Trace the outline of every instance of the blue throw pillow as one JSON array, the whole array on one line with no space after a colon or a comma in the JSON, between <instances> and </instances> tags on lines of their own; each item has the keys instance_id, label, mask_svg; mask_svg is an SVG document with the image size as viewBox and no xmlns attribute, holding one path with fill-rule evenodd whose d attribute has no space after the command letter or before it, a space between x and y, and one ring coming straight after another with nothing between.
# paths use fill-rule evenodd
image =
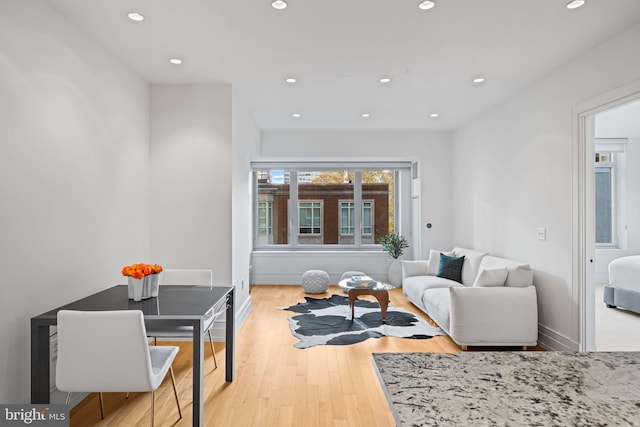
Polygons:
<instances>
[{"instance_id":1,"label":"blue throw pillow","mask_svg":"<svg viewBox=\"0 0 640 427\"><path fill-rule=\"evenodd\" d=\"M456 281L457 282L462 283L462 269L464 261L465 256L458 257L448 256L441 253L440 258L439 268L437 274L438 277L440 277Z\"/></svg>"}]
</instances>

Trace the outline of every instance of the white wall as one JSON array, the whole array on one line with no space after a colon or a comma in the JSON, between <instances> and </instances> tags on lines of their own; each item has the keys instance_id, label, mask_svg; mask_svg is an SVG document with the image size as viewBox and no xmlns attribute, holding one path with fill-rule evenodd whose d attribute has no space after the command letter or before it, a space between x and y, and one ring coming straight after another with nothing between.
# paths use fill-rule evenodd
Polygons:
<instances>
[{"instance_id":1,"label":"white wall","mask_svg":"<svg viewBox=\"0 0 640 427\"><path fill-rule=\"evenodd\" d=\"M148 86L50 8L46 1L0 2L0 231L0 264L3 280L0 286L0 336L3 340L0 355L0 403L27 403L30 399L30 318L61 305L106 288L123 280L120 273L122 265L149 258L148 139Z\"/></svg>"},{"instance_id":2,"label":"white wall","mask_svg":"<svg viewBox=\"0 0 640 427\"><path fill-rule=\"evenodd\" d=\"M250 273L252 242L252 226L251 169L250 160L257 157L260 149L260 131L239 96L234 92L232 96L232 139L233 143L232 152L232 236L232 281L236 286L235 299L237 316L237 325L241 324L251 310L251 301L249 297Z\"/></svg>"},{"instance_id":3,"label":"white wall","mask_svg":"<svg viewBox=\"0 0 640 427\"><path fill-rule=\"evenodd\" d=\"M231 164L232 155L231 134L231 85L152 85L151 90L151 131L150 155L151 209L151 253L153 260L167 268L202 268L213 269L215 283L230 284L231 280Z\"/></svg>"},{"instance_id":4,"label":"white wall","mask_svg":"<svg viewBox=\"0 0 640 427\"><path fill-rule=\"evenodd\" d=\"M449 133L423 132L318 132L262 132L261 159L275 158L322 159L333 158L337 159L350 158L356 159L371 158L417 160L420 168L422 224L419 237L423 254L428 254L430 248L451 248L451 206L450 137ZM295 260L277 261L292 253L254 253L254 283L299 283L300 273L314 265L326 266L333 279L346 269L359 269L375 277L385 276L390 260L381 250L380 254L350 254L342 257L324 253L296 254ZM428 221L434 226L428 230L425 225ZM407 233L410 240L415 238ZM412 256L409 250L408 259Z\"/></svg>"},{"instance_id":5,"label":"white wall","mask_svg":"<svg viewBox=\"0 0 640 427\"><path fill-rule=\"evenodd\" d=\"M453 240L455 244L487 250L495 254L529 262L535 270L534 280L538 293L540 323L543 343L560 348L578 349L579 336L579 306L578 283L572 282L572 252L574 217L572 206L572 108L580 103L640 78L640 26L635 26L609 41L588 51L513 98L458 129L453 136ZM536 240L537 227L546 227L547 241Z\"/></svg>"}]
</instances>

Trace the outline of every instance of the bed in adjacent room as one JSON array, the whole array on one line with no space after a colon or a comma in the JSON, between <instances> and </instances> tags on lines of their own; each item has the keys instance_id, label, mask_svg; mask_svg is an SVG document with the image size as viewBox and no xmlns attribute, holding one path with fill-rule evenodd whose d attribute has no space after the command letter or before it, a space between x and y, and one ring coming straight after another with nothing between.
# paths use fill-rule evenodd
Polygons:
<instances>
[{"instance_id":1,"label":"bed in adjacent room","mask_svg":"<svg viewBox=\"0 0 640 427\"><path fill-rule=\"evenodd\" d=\"M608 265L609 279L609 283L604 285L604 303L610 308L620 308L638 313L640 313L640 255L617 258Z\"/></svg>"}]
</instances>

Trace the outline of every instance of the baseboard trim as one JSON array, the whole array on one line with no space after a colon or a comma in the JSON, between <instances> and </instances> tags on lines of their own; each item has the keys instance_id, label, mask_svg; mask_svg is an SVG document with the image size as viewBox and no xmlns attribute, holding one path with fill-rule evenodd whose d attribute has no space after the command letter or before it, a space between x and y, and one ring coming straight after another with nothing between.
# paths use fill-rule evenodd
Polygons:
<instances>
[{"instance_id":1,"label":"baseboard trim","mask_svg":"<svg viewBox=\"0 0 640 427\"><path fill-rule=\"evenodd\" d=\"M539 324L538 329L538 344L547 350L556 351L579 351L579 343L554 330L543 325Z\"/></svg>"}]
</instances>

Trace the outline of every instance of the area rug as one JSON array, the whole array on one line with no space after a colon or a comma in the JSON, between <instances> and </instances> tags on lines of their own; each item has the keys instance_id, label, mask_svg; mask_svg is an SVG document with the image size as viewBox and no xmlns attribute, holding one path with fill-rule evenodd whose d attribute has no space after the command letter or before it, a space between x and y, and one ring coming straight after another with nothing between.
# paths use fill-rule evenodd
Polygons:
<instances>
[{"instance_id":1,"label":"area rug","mask_svg":"<svg viewBox=\"0 0 640 427\"><path fill-rule=\"evenodd\" d=\"M389 306L386 316L386 323L382 323L380 308L377 302L358 299L355 304L355 318L351 321L351 312L347 297L339 295L333 295L329 298L318 299L305 297L306 302L287 307L280 308L301 314L289 318L291 333L300 340L293 346L297 348L306 348L318 345L345 345L358 343L368 339L389 336L417 339L428 339L438 335L446 335L442 329L432 326L412 313L400 307Z\"/></svg>"},{"instance_id":2,"label":"area rug","mask_svg":"<svg viewBox=\"0 0 640 427\"><path fill-rule=\"evenodd\" d=\"M466 352L455 354L421 353L374 353L373 358L398 426L600 426L640 426L640 352L580 353L557 352Z\"/></svg>"}]
</instances>

